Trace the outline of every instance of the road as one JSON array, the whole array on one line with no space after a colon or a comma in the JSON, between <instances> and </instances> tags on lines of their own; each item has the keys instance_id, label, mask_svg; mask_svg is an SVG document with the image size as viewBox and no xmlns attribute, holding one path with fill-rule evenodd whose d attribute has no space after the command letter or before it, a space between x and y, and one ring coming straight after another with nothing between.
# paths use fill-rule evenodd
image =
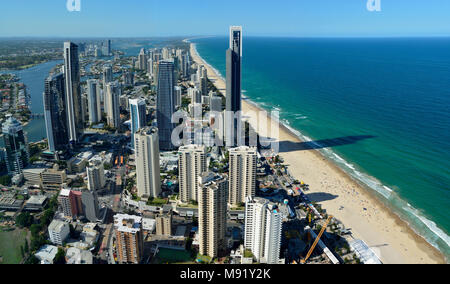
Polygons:
<instances>
[{"instance_id":1,"label":"road","mask_svg":"<svg viewBox=\"0 0 450 284\"><path fill-rule=\"evenodd\" d=\"M115 264L113 252L113 240L114 230L113 221L114 223L113 217L115 214L120 212L121 206L121 196L123 188L123 178L126 172L126 168L123 164L122 166L115 166L111 171L113 175L114 179L111 188L111 192L112 196L111 203L105 205L109 208L108 212L108 216L106 218L106 226L99 253L100 258L106 261L111 264Z\"/></svg>"}]
</instances>

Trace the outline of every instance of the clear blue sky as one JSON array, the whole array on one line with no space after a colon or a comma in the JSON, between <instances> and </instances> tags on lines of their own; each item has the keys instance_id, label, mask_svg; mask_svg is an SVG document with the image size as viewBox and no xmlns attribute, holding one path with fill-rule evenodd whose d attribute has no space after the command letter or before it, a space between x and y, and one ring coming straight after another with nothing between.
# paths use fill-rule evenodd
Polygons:
<instances>
[{"instance_id":1,"label":"clear blue sky","mask_svg":"<svg viewBox=\"0 0 450 284\"><path fill-rule=\"evenodd\" d=\"M229 25L242 25L246 35L290 36L450 36L450 0L380 0L382 12L369 12L366 8L367 0L184 0L81 0L81 12L69 12L66 8L66 0L1 0L0 9L0 37L29 36L90 37L126 37L210 35L226 35Z\"/></svg>"}]
</instances>

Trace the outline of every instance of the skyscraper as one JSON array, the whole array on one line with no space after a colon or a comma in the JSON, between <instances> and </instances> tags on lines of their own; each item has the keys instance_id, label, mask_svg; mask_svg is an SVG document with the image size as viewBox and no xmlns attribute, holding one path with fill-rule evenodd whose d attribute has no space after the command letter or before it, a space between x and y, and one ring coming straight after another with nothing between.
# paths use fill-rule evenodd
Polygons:
<instances>
[{"instance_id":1,"label":"skyscraper","mask_svg":"<svg viewBox=\"0 0 450 284\"><path fill-rule=\"evenodd\" d=\"M89 109L88 102L88 98L86 93L83 93L81 97L81 115L83 123L83 126L86 121L86 117L88 113L88 107Z\"/></svg>"},{"instance_id":2,"label":"skyscraper","mask_svg":"<svg viewBox=\"0 0 450 284\"><path fill-rule=\"evenodd\" d=\"M156 128L145 127L135 133L135 151L136 169L137 181L138 197L147 198L151 197L155 198L159 196L161 192L159 153L159 146L158 129Z\"/></svg>"},{"instance_id":3,"label":"skyscraper","mask_svg":"<svg viewBox=\"0 0 450 284\"><path fill-rule=\"evenodd\" d=\"M105 43L105 51L106 55L105 53L106 56L110 56L112 55L111 48L111 40L106 40Z\"/></svg>"},{"instance_id":4,"label":"skyscraper","mask_svg":"<svg viewBox=\"0 0 450 284\"><path fill-rule=\"evenodd\" d=\"M103 79L103 86L102 97L101 99L103 103L103 112L106 112L108 107L107 105L106 96L107 88L107 84L113 81L113 76L112 67L110 66L105 66L103 69L102 75Z\"/></svg>"},{"instance_id":5,"label":"skyscraper","mask_svg":"<svg viewBox=\"0 0 450 284\"><path fill-rule=\"evenodd\" d=\"M212 258L218 257L222 251L226 248L226 240L225 236L226 232L227 206L227 195L228 183L226 176L206 173L199 177L199 190L198 194L199 210L199 250L200 254L208 256Z\"/></svg>"},{"instance_id":6,"label":"skyscraper","mask_svg":"<svg viewBox=\"0 0 450 284\"><path fill-rule=\"evenodd\" d=\"M241 75L242 43L242 27L236 26L232 26L230 29L230 43L229 48L226 53L226 104L225 127L225 132L226 146L231 147L240 146L238 139L240 137L238 129L240 118L237 112L241 112Z\"/></svg>"},{"instance_id":7,"label":"skyscraper","mask_svg":"<svg viewBox=\"0 0 450 284\"><path fill-rule=\"evenodd\" d=\"M181 107L182 103L182 90L180 86L175 86L175 103L176 107Z\"/></svg>"},{"instance_id":8,"label":"skyscraper","mask_svg":"<svg viewBox=\"0 0 450 284\"><path fill-rule=\"evenodd\" d=\"M81 199L82 201L83 210L85 218L91 222L97 222L100 218L100 214L99 207L97 191L86 189L82 191Z\"/></svg>"},{"instance_id":9,"label":"skyscraper","mask_svg":"<svg viewBox=\"0 0 450 284\"><path fill-rule=\"evenodd\" d=\"M78 46L71 42L64 42L64 74L65 80L66 102L66 106L69 135L69 139L71 143L76 143L79 139L82 133L83 127L83 122L81 104L80 78L80 74L78 52Z\"/></svg>"},{"instance_id":10,"label":"skyscraper","mask_svg":"<svg viewBox=\"0 0 450 284\"><path fill-rule=\"evenodd\" d=\"M143 242L142 221L142 217L135 216L122 214L118 214L114 216L114 226L116 238L117 246L117 250L118 262L122 264L139 264L142 259L143 255Z\"/></svg>"},{"instance_id":11,"label":"skyscraper","mask_svg":"<svg viewBox=\"0 0 450 284\"><path fill-rule=\"evenodd\" d=\"M154 74L154 62L152 58L149 58L147 61L146 70L148 74L148 75L153 76Z\"/></svg>"},{"instance_id":12,"label":"skyscraper","mask_svg":"<svg viewBox=\"0 0 450 284\"><path fill-rule=\"evenodd\" d=\"M29 155L27 139L24 133L22 126L20 122L10 115L7 115L7 118L5 122L2 126L2 130L5 148L4 154L8 173L11 176L22 173L23 169L28 166L29 160Z\"/></svg>"},{"instance_id":13,"label":"skyscraper","mask_svg":"<svg viewBox=\"0 0 450 284\"><path fill-rule=\"evenodd\" d=\"M134 135L137 131L143 127L145 127L147 123L146 118L146 107L145 100L141 99L130 99L129 102L130 109L131 125L131 141L133 148L134 146Z\"/></svg>"},{"instance_id":14,"label":"skyscraper","mask_svg":"<svg viewBox=\"0 0 450 284\"><path fill-rule=\"evenodd\" d=\"M222 98L214 94L210 96L210 111L213 112L222 112Z\"/></svg>"},{"instance_id":15,"label":"skyscraper","mask_svg":"<svg viewBox=\"0 0 450 284\"><path fill-rule=\"evenodd\" d=\"M191 99L191 104L199 104L203 103L201 101L202 95L200 90L196 87L192 88L189 88L188 91L188 95Z\"/></svg>"},{"instance_id":16,"label":"skyscraper","mask_svg":"<svg viewBox=\"0 0 450 284\"><path fill-rule=\"evenodd\" d=\"M71 190L66 188L63 188L60 192L58 196L58 200L59 208L61 208L63 213L65 217L72 218L74 218L80 215L84 214L82 204L82 193L78 191Z\"/></svg>"},{"instance_id":17,"label":"skyscraper","mask_svg":"<svg viewBox=\"0 0 450 284\"><path fill-rule=\"evenodd\" d=\"M103 74L102 72L103 79L103 83L105 87L106 85L106 84L111 82L113 81L113 77L112 68L111 66L106 66L103 69Z\"/></svg>"},{"instance_id":18,"label":"skyscraper","mask_svg":"<svg viewBox=\"0 0 450 284\"><path fill-rule=\"evenodd\" d=\"M66 107L66 100L64 80L63 74L56 74L58 75L49 76L45 81L45 88L43 101L44 103L44 112L49 150L53 152L65 150L69 141L68 130Z\"/></svg>"},{"instance_id":19,"label":"skyscraper","mask_svg":"<svg viewBox=\"0 0 450 284\"><path fill-rule=\"evenodd\" d=\"M125 86L133 86L134 84L134 73L130 71L125 71L122 76L123 80Z\"/></svg>"},{"instance_id":20,"label":"skyscraper","mask_svg":"<svg viewBox=\"0 0 450 284\"><path fill-rule=\"evenodd\" d=\"M86 172L88 180L88 189L95 192L101 190L102 190L106 183L103 163L102 163L98 161L97 162L93 162L87 167L86 168Z\"/></svg>"},{"instance_id":21,"label":"skyscraper","mask_svg":"<svg viewBox=\"0 0 450 284\"><path fill-rule=\"evenodd\" d=\"M91 80L87 80L87 92L88 104L89 122L90 124L94 124L100 122L102 117L101 116L102 112L101 111L101 105L100 88L97 80L89 79Z\"/></svg>"},{"instance_id":22,"label":"skyscraper","mask_svg":"<svg viewBox=\"0 0 450 284\"><path fill-rule=\"evenodd\" d=\"M174 149L174 145L172 144L171 137L173 131L176 125L172 121L172 116L175 111L175 101L174 88L175 84L174 73L174 65L173 61L165 60L167 61L160 61L158 69L157 94L157 123L159 131L160 143L160 149L169 151Z\"/></svg>"},{"instance_id":23,"label":"skyscraper","mask_svg":"<svg viewBox=\"0 0 450 284\"><path fill-rule=\"evenodd\" d=\"M144 48L142 48L138 56L138 68L141 70L146 70L146 67L148 63L147 55Z\"/></svg>"},{"instance_id":24,"label":"skyscraper","mask_svg":"<svg viewBox=\"0 0 450 284\"><path fill-rule=\"evenodd\" d=\"M274 264L279 264L280 256L281 237L282 229L282 217L276 205L263 198L255 198L247 197L245 213L245 226L244 247L252 251L253 254L257 261L261 263Z\"/></svg>"},{"instance_id":25,"label":"skyscraper","mask_svg":"<svg viewBox=\"0 0 450 284\"><path fill-rule=\"evenodd\" d=\"M257 157L257 150L253 147L242 146L235 148L229 150L229 176L230 180L229 197L229 203L233 206L239 206L244 203L247 197L254 197L256 188L256 179Z\"/></svg>"},{"instance_id":26,"label":"skyscraper","mask_svg":"<svg viewBox=\"0 0 450 284\"><path fill-rule=\"evenodd\" d=\"M179 148L179 190L180 198L181 202L185 203L189 203L191 201L198 201L198 177L207 171L206 151L206 147L203 145L188 145Z\"/></svg>"},{"instance_id":27,"label":"skyscraper","mask_svg":"<svg viewBox=\"0 0 450 284\"><path fill-rule=\"evenodd\" d=\"M188 78L190 74L190 62L189 53L186 53L182 55L182 62L181 60L182 68L183 77Z\"/></svg>"},{"instance_id":28,"label":"skyscraper","mask_svg":"<svg viewBox=\"0 0 450 284\"><path fill-rule=\"evenodd\" d=\"M106 111L107 117L107 121L108 125L115 128L119 128L120 126L120 103L119 99L120 95L120 91L119 86L117 81L109 83L106 86L106 92L105 103L107 107Z\"/></svg>"}]
</instances>

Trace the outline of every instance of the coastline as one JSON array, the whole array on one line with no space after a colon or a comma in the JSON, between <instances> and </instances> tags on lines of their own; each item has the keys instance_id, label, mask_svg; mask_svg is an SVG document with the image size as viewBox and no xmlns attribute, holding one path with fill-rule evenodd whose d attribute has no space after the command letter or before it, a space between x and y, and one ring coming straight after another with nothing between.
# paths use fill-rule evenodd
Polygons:
<instances>
[{"instance_id":1,"label":"coastline","mask_svg":"<svg viewBox=\"0 0 450 284\"><path fill-rule=\"evenodd\" d=\"M304 142L295 133L280 121L280 141L287 141L286 146L280 149L280 155L289 166L290 173L298 180L303 180L311 186L308 195L314 195L310 200L320 202L323 208L343 222L346 227L352 229L353 238L364 240L384 263L446 263L444 255L419 235L403 220L378 198L373 190L357 181L317 150L298 150L298 147L289 147ZM199 56L194 44L190 42L190 53L195 63L205 65L208 72L208 77L220 92L225 95L225 83L216 70ZM245 98L242 102L243 112L256 111L262 110L258 105ZM250 118L250 122L254 121L257 118ZM272 121L269 116L268 121Z\"/></svg>"}]
</instances>

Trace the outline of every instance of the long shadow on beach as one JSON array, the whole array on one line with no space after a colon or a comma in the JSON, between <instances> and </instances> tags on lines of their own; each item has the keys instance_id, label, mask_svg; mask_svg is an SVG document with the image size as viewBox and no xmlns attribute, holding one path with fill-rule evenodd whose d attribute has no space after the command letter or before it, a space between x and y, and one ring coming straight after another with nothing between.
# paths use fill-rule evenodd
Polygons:
<instances>
[{"instance_id":1,"label":"long shadow on beach","mask_svg":"<svg viewBox=\"0 0 450 284\"><path fill-rule=\"evenodd\" d=\"M320 202L332 200L336 199L336 198L340 196L336 195L335 195L323 192L319 192L321 193L312 193L306 194L309 199L314 202Z\"/></svg>"},{"instance_id":2,"label":"long shadow on beach","mask_svg":"<svg viewBox=\"0 0 450 284\"><path fill-rule=\"evenodd\" d=\"M318 141L303 142L281 141L279 145L280 147L280 152L283 153L297 151L318 149L329 148L357 143L359 141L367 139L375 138L377 136L369 135L361 135L357 136L349 136L330 139L316 140Z\"/></svg>"}]
</instances>

